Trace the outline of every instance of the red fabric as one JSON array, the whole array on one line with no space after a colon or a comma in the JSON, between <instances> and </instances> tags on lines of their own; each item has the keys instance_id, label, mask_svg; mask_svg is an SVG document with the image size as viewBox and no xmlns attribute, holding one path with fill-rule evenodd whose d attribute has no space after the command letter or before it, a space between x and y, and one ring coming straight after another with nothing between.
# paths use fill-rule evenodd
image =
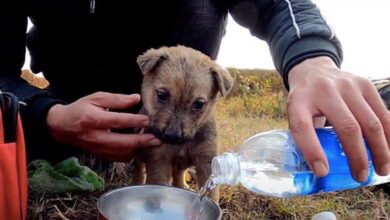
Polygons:
<instances>
[{"instance_id":1,"label":"red fabric","mask_svg":"<svg viewBox=\"0 0 390 220\"><path fill-rule=\"evenodd\" d=\"M24 137L20 117L18 117L17 136L16 141L12 143L4 143L4 131L1 113L0 116L0 219L14 220L22 219L22 220L26 219L27 203L27 172Z\"/></svg>"}]
</instances>

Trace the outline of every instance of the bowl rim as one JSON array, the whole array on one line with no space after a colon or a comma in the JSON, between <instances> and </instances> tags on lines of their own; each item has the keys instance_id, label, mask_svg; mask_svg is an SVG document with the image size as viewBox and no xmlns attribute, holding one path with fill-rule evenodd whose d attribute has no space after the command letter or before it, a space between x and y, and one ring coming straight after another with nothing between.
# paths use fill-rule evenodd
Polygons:
<instances>
[{"instance_id":1,"label":"bowl rim","mask_svg":"<svg viewBox=\"0 0 390 220\"><path fill-rule=\"evenodd\" d=\"M185 193L195 194L193 195L197 196L195 192L188 190L172 186L154 185L149 184L145 184L143 185L138 185L122 187L117 188L109 190L101 195L98 200L96 205L98 210L98 215L100 215L105 218L109 220L111 220L112 219L108 217L106 213L104 213L101 207L101 204L103 199L111 194L128 189L139 188L170 188L174 190L186 192ZM205 197L212 205L218 212L218 214L217 219L221 219L222 215L222 211L220 207L213 200L208 197Z\"/></svg>"}]
</instances>

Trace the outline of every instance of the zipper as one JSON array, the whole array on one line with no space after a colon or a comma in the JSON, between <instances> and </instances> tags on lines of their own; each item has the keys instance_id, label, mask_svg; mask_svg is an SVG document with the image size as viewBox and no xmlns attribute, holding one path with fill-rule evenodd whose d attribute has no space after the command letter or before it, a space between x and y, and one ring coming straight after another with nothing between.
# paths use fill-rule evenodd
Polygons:
<instances>
[{"instance_id":1,"label":"zipper","mask_svg":"<svg viewBox=\"0 0 390 220\"><path fill-rule=\"evenodd\" d=\"M96 0L90 0L90 14L94 14L95 12L96 4Z\"/></svg>"}]
</instances>

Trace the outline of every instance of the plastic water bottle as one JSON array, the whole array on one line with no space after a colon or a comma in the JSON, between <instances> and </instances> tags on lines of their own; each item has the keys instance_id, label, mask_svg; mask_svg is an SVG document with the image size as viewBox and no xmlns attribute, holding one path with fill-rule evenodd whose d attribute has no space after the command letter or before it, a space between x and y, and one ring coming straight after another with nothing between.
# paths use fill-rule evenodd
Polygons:
<instances>
[{"instance_id":1,"label":"plastic water bottle","mask_svg":"<svg viewBox=\"0 0 390 220\"><path fill-rule=\"evenodd\" d=\"M249 190L258 194L286 198L313 194L321 192L327 192L343 190L355 188L361 186L373 185L390 182L390 176L380 176L375 173L371 158L370 152L368 149L369 167L369 172L367 181L362 183L354 180L350 173L347 156L344 153L341 145L333 129L329 127L315 130L328 159L329 167L329 174L325 177L316 177L310 169L304 159L302 154L288 130L274 130L267 132L256 134L245 141L241 146L237 152L231 152L215 157L212 162L212 174L208 188L212 188L216 185L223 184L235 185L240 183Z\"/></svg>"}]
</instances>

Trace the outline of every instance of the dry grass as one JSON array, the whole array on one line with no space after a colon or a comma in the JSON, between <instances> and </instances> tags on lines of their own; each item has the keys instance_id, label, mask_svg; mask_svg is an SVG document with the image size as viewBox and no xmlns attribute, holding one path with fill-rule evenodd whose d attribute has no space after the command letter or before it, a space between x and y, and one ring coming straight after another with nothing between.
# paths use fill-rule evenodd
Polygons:
<instances>
[{"instance_id":1,"label":"dry grass","mask_svg":"<svg viewBox=\"0 0 390 220\"><path fill-rule=\"evenodd\" d=\"M239 100L235 98L224 100L220 100L217 106L217 122L219 134L219 142L222 152L224 151L231 150L238 146L247 138L255 134L256 133L268 130L280 128L287 128L287 121L282 118L275 118L269 115L255 116L251 116L245 109L241 104Z\"/></svg>"},{"instance_id":2,"label":"dry grass","mask_svg":"<svg viewBox=\"0 0 390 220\"><path fill-rule=\"evenodd\" d=\"M327 210L333 211L337 215L339 219L389 219L390 204L388 200L389 196L378 190L373 192L372 188L364 188L335 193L331 193L306 197L290 199L284 199L256 196L244 189L239 187L224 187L223 192L221 206L224 212L223 219L308 219L316 213Z\"/></svg>"},{"instance_id":3,"label":"dry grass","mask_svg":"<svg viewBox=\"0 0 390 220\"><path fill-rule=\"evenodd\" d=\"M335 212L339 219L390 219L390 197L380 189L369 187L341 192L290 199L280 199L255 195L240 186L222 186L221 207L223 211L223 219L308 219L315 214L321 211L328 210ZM219 133L219 141L222 152L232 150L246 139L255 133L277 128L287 128L287 122L285 118L285 93L280 78L272 71L257 71L231 69L237 81L232 93L227 99L220 100L217 107L217 117ZM96 219L96 202L101 193L86 194L86 193L60 195L38 194L29 193L28 219ZM99 173L106 181L106 190L129 185L131 170L119 171L108 170ZM27 76L28 80L43 86L47 85L44 81Z\"/></svg>"}]
</instances>

